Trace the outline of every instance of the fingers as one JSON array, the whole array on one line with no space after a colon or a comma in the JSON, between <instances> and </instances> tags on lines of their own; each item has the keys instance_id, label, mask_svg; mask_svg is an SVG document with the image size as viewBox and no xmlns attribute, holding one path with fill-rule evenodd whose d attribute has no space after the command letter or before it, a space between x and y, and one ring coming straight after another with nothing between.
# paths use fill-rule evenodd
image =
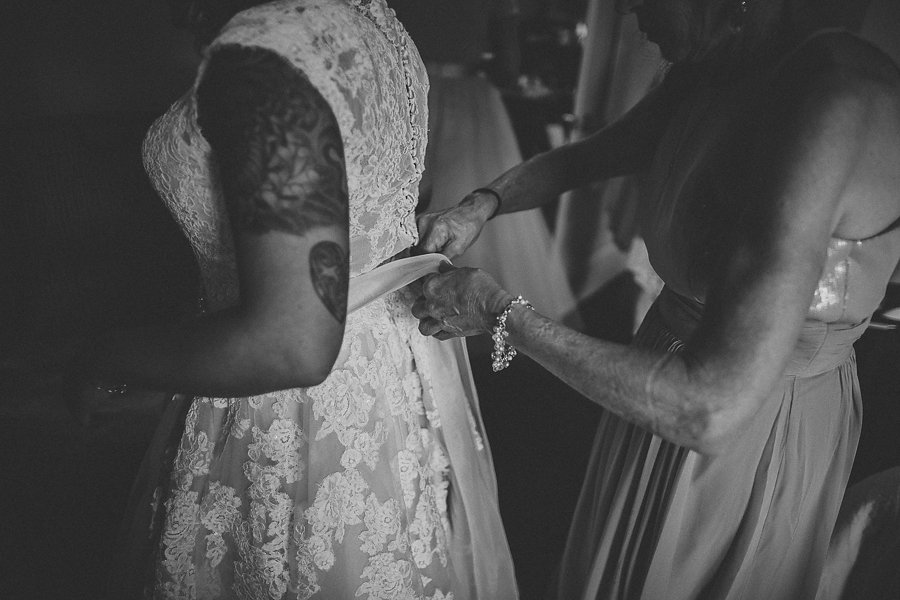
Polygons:
<instances>
[{"instance_id":1,"label":"fingers","mask_svg":"<svg viewBox=\"0 0 900 600\"><path fill-rule=\"evenodd\" d=\"M432 336L443 330L442 329L440 322L432 317L426 317L421 319L418 328L421 334L427 336Z\"/></svg>"},{"instance_id":2,"label":"fingers","mask_svg":"<svg viewBox=\"0 0 900 600\"><path fill-rule=\"evenodd\" d=\"M442 262L438 268L439 273L433 273L420 279L421 287L421 294L413 303L410 310L413 316L420 321L418 327L421 334L434 337L440 340L444 340L467 335L465 331L473 331L466 324L465 319L460 320L461 311L457 304L453 282L457 282L459 268L448 262Z\"/></svg>"},{"instance_id":3,"label":"fingers","mask_svg":"<svg viewBox=\"0 0 900 600\"><path fill-rule=\"evenodd\" d=\"M468 240L457 237L445 245L442 251L443 254L452 260L457 258L465 252L472 243Z\"/></svg>"},{"instance_id":4,"label":"fingers","mask_svg":"<svg viewBox=\"0 0 900 600\"><path fill-rule=\"evenodd\" d=\"M458 337L463 337L466 335L463 330L449 323L446 318L437 319L430 317L421 318L418 328L421 334L427 336L431 336L442 341Z\"/></svg>"},{"instance_id":5,"label":"fingers","mask_svg":"<svg viewBox=\"0 0 900 600\"><path fill-rule=\"evenodd\" d=\"M429 213L424 213L416 216L416 224L418 229L420 233L424 235L430 227L434 219L435 214Z\"/></svg>"},{"instance_id":6,"label":"fingers","mask_svg":"<svg viewBox=\"0 0 900 600\"><path fill-rule=\"evenodd\" d=\"M444 279L440 273L434 273L424 277L420 280L422 284L421 291L423 297L429 299L433 299L438 295L440 286Z\"/></svg>"},{"instance_id":7,"label":"fingers","mask_svg":"<svg viewBox=\"0 0 900 600\"><path fill-rule=\"evenodd\" d=\"M451 240L451 235L449 229L441 222L432 220L426 226L424 230L420 227L420 232L421 240L419 246L422 251L426 253L435 252L442 252Z\"/></svg>"},{"instance_id":8,"label":"fingers","mask_svg":"<svg viewBox=\"0 0 900 600\"><path fill-rule=\"evenodd\" d=\"M427 299L423 296L419 296L414 302L411 307L411 312L414 317L420 320L429 316L429 313L427 307Z\"/></svg>"}]
</instances>

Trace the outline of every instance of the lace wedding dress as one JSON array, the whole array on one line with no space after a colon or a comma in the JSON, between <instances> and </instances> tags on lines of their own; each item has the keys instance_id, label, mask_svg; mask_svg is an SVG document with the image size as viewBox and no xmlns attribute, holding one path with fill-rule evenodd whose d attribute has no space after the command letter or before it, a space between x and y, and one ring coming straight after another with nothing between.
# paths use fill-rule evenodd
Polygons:
<instances>
[{"instance_id":1,"label":"lace wedding dress","mask_svg":"<svg viewBox=\"0 0 900 600\"><path fill-rule=\"evenodd\" d=\"M130 586L153 598L328 599L413 599L516 598L512 565L498 510L495 479L464 350L420 335L409 309L413 296L402 289L376 297L348 314L342 348L331 374L321 385L246 398L193 398L173 403L164 419L135 489L130 546L148 548L130 551L132 564L142 560L151 570L132 568ZM427 77L415 47L382 0L284 0L252 8L235 16L205 52L206 59L224 45L262 47L280 54L304 73L330 104L342 132L350 197L351 297L359 281L391 277L374 268L416 242L414 212L425 147ZM144 143L145 165L152 181L189 239L200 266L206 311L215 311L236 304L239 292L231 231L207 144L197 126L195 87L152 126Z\"/></svg>"}]
</instances>

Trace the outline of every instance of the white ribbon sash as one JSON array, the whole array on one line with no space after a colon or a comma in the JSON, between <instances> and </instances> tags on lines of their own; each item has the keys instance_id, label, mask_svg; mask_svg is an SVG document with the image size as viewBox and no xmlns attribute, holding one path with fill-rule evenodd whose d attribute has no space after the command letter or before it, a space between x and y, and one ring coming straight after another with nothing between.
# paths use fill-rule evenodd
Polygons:
<instances>
[{"instance_id":1,"label":"white ribbon sash","mask_svg":"<svg viewBox=\"0 0 900 600\"><path fill-rule=\"evenodd\" d=\"M448 501L452 531L451 556L455 576L454 597L460 600L514 600L518 598L511 555L500 515L495 472L480 413L479 405L465 344L462 338L440 341L434 338L424 338L424 343L412 344L417 365L437 407L441 424L437 434L443 438L451 465L451 483ZM351 279L348 295L348 313L359 309L375 299L399 289L426 275L438 272L440 264L451 261L441 254L427 254L393 261Z\"/></svg>"},{"instance_id":2,"label":"white ribbon sash","mask_svg":"<svg viewBox=\"0 0 900 600\"><path fill-rule=\"evenodd\" d=\"M350 313L361 308L379 297L397 290L428 274L438 272L439 265L444 262L451 262L443 254L432 253L400 259L382 265L366 273L351 279L348 293L347 312Z\"/></svg>"}]
</instances>

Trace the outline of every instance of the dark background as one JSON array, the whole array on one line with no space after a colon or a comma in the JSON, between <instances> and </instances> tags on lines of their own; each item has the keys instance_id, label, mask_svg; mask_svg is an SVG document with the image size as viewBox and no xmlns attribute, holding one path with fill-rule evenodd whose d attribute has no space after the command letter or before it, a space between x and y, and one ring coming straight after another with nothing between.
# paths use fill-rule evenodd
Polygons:
<instances>
[{"instance_id":1,"label":"dark background","mask_svg":"<svg viewBox=\"0 0 900 600\"><path fill-rule=\"evenodd\" d=\"M5 83L0 110L0 283L0 483L0 598L6 600L97 599L114 549L112 543L130 485L166 397L160 393L131 391L119 406L86 429L73 420L66 409L62 370L72 357L68 341L104 327L178 317L192 310L197 276L189 248L145 178L140 158L140 143L147 125L191 84L197 60L189 36L170 27L163 0L33 0L0 8L0 75ZM521 355L501 374L490 373L488 357L474 351L473 364L498 475L502 509L525 600L540 599L559 556L584 469L598 409ZM525 156L547 147L544 124L563 121L570 107L580 51L571 32L584 10L584 2L522 1L524 71L544 77L554 94L541 100L512 99L510 107ZM900 463L896 432L900 423L900 335L895 331L870 331L856 344L866 418L853 480ZM581 305L592 334L626 342L636 287L623 275Z\"/></svg>"}]
</instances>

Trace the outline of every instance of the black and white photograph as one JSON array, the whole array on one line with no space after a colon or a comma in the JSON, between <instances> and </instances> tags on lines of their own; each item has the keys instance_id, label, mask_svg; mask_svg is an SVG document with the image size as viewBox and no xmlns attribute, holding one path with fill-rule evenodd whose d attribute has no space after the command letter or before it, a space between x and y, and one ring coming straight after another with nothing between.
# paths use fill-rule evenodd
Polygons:
<instances>
[{"instance_id":1,"label":"black and white photograph","mask_svg":"<svg viewBox=\"0 0 900 600\"><path fill-rule=\"evenodd\" d=\"M0 356L0 483L0 599L16 600L900 600L900 0L7 0L0 13Z\"/></svg>"}]
</instances>

